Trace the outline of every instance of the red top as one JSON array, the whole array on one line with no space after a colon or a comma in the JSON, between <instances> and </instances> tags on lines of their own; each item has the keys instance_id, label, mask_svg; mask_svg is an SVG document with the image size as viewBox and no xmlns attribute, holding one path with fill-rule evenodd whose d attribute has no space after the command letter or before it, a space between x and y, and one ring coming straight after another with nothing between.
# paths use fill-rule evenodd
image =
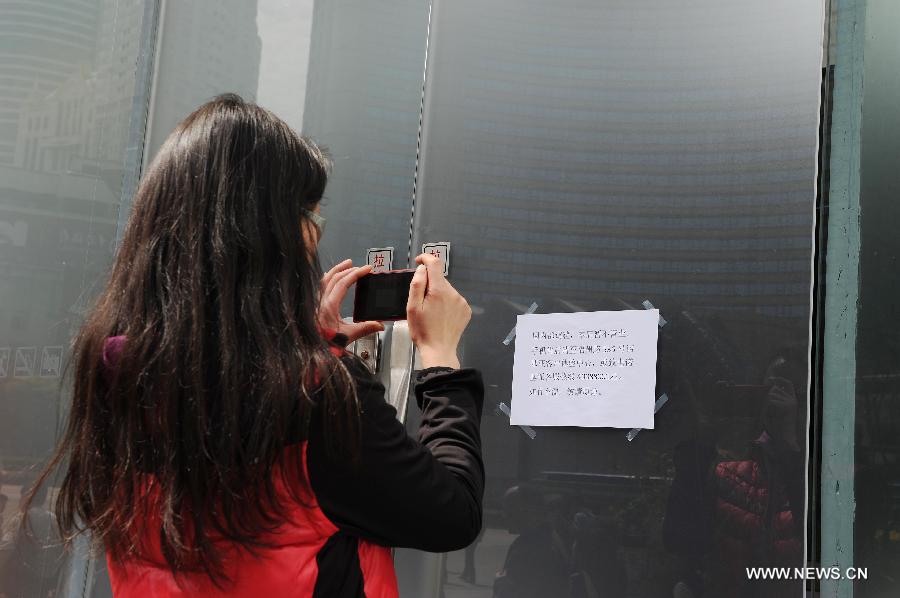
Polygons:
<instances>
[{"instance_id":1,"label":"red top","mask_svg":"<svg viewBox=\"0 0 900 598\"><path fill-rule=\"evenodd\" d=\"M224 590L217 588L206 574L201 572L180 574L176 581L160 549L158 534L147 533L141 548L146 559L128 561L119 565L108 557L108 566L114 597L121 598L208 596L226 596L240 598L312 597L318 574L317 555L328 539L339 530L322 512L312 491L299 489L299 495L308 508L289 498L279 473L275 472L276 486L288 506L286 521L277 532L265 538L273 544L272 548L262 549L256 557L241 549L226 547L226 569L233 582ZM399 596L390 549L359 540L359 560L365 582L365 597L370 598L393 598ZM287 450L301 450L306 476L306 442ZM157 517L147 522L148 529L158 530L161 524Z\"/></svg>"},{"instance_id":2,"label":"red top","mask_svg":"<svg viewBox=\"0 0 900 598\"><path fill-rule=\"evenodd\" d=\"M429 368L418 373L414 390L422 421L414 440L397 418L397 411L384 400L385 389L360 361L344 357L342 361L353 379L360 412L361 458L352 467L330 457L324 427L312 424L305 439L285 447L281 466L291 469L287 480L277 468L273 480L286 511L284 524L259 539L269 547L257 549L254 556L234 542L210 534L209 538L223 553L225 574L232 581L220 590L203 571L173 575L161 551L159 510L138 525L138 556L117 564L108 558L113 591L118 598L196 596L347 598L385 598L399 596L389 545L439 552L458 550L473 542L481 528L484 470L480 447L480 422L484 391L480 373L471 369ZM110 338L104 350L104 363L113 368L124 344L124 338ZM325 330L334 354L344 354L341 344L347 338ZM150 505L158 497L153 475L147 474L145 491Z\"/></svg>"},{"instance_id":3,"label":"red top","mask_svg":"<svg viewBox=\"0 0 900 598\"><path fill-rule=\"evenodd\" d=\"M294 491L301 501L293 500L284 484L281 472L277 469L273 472L277 493L287 507L285 522L278 531L264 538L272 547L258 550L255 556L227 541L222 541L228 575L234 581L223 590L217 587L204 572L180 574L176 581L163 555L157 533L148 533L143 537L140 552L143 558L118 564L109 556L107 562L113 593L118 598L174 597L193 596L221 596L254 598L264 596L273 598L285 596L312 597L318 574L317 556L327 540L339 530L323 513L309 484L298 484ZM391 598L399 596L390 549L360 539L358 551L366 598ZM118 336L107 340L103 354L104 365L112 366L121 352L126 337ZM304 477L309 480L307 465L307 442L288 447L286 451L301 451ZM159 530L162 524L158 516L146 521L145 529ZM330 341L337 335L335 330L323 330L323 336ZM344 353L342 348L332 345L332 352L339 356ZM149 491L153 493L152 478L148 478Z\"/></svg>"}]
</instances>

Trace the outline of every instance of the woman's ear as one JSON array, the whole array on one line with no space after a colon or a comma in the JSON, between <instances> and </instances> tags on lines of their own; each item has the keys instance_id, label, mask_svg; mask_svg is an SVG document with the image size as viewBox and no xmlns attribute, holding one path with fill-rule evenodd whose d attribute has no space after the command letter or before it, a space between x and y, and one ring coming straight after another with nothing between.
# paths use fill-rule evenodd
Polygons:
<instances>
[{"instance_id":1,"label":"woman's ear","mask_svg":"<svg viewBox=\"0 0 900 598\"><path fill-rule=\"evenodd\" d=\"M309 249L317 246L319 238L316 228L312 222L307 219L303 219L301 222L301 232L303 236L305 246Z\"/></svg>"}]
</instances>

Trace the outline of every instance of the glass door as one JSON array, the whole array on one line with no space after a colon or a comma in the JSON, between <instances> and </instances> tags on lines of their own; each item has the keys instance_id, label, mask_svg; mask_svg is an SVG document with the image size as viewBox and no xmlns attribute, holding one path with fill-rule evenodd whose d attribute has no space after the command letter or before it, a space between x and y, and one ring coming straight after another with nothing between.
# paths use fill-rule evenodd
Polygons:
<instances>
[{"instance_id":1,"label":"glass door","mask_svg":"<svg viewBox=\"0 0 900 598\"><path fill-rule=\"evenodd\" d=\"M66 345L109 263L141 152L149 161L168 132L197 105L219 93L235 91L269 109L330 150L335 165L322 212L330 220L321 248L325 268L347 257L364 264L369 247L394 247L393 268L406 268L425 242L451 242L450 279L473 306L473 319L461 348L461 361L483 370L487 390L483 430L487 477L484 532L468 550L441 556L398 550L396 560L402 595L439 597L756 596L744 567L804 564L806 430L818 115L822 59L823 1L621 0L401 0L397 2L244 0L182 2L86 1L34 2L7 15L17 50L9 53L7 115L0 115L0 163L8 196L0 202L0 260L6 267L0 349L0 386L7 423L0 468L7 513L12 513L33 464L43 459L55 439L60 400L56 380ZM660 332L656 394L669 397L656 418L656 428L626 439L626 429L509 426L514 328L517 314L642 309L647 301L667 320ZM100 563L88 582L68 580L96 596L110 594ZM769 582L766 595L798 595L799 581L777 589ZM45 590L59 587L56 573L41 582ZM28 76L18 67L27 48ZM141 145L147 103L147 137Z\"/></svg>"},{"instance_id":2,"label":"glass door","mask_svg":"<svg viewBox=\"0 0 900 598\"><path fill-rule=\"evenodd\" d=\"M449 555L433 568L435 596L757 596L745 566L803 566L808 376L817 146L824 8L821 0L793 2L642 1L437 0L433 1L412 250L427 242L451 241L451 282L468 298L475 314L463 342L462 361L483 370L487 392L482 432L488 477L483 535L470 549ZM626 439L627 429L512 427L504 410L510 405L514 343L508 341L518 314L643 309L649 301L667 321L660 331L656 394L669 397L656 416L656 428ZM766 584L766 596L801 595L802 583Z\"/></svg>"},{"instance_id":3,"label":"glass door","mask_svg":"<svg viewBox=\"0 0 900 598\"><path fill-rule=\"evenodd\" d=\"M141 42L154 29L154 6L142 0L32 0L0 3L0 237L0 594L7 596L79 595L88 569L87 543L80 537L67 552L56 528L53 503L61 478L52 478L36 495L28 512L30 527L22 530L22 498L29 492L56 445L68 407L68 390L64 382L70 342L100 290L113 258L119 217L127 208L131 182L136 178L144 131L152 56Z\"/></svg>"},{"instance_id":4,"label":"glass door","mask_svg":"<svg viewBox=\"0 0 900 598\"><path fill-rule=\"evenodd\" d=\"M296 130L327 148L334 165L321 210L329 222L320 250L325 269L350 256L358 266L365 263L367 248L389 246L395 247L395 267L406 267L428 20L428 3L424 0L405 0L380 6L357 0L287 2L280 0L203 1L190 3L168 2L164 10L148 146L150 159L175 125L201 103L220 93L234 92L275 112Z\"/></svg>"},{"instance_id":5,"label":"glass door","mask_svg":"<svg viewBox=\"0 0 900 598\"><path fill-rule=\"evenodd\" d=\"M404 269L407 265L429 7L425 0L403 0L386 4L356 0L300 1L270 0L193 0L189 2L163 2L160 10L156 60L146 146L146 164L151 160L170 131L196 107L220 93L233 92L274 112L296 130L326 147L334 162L321 213L329 220L319 251L325 269L348 257L357 265L365 264L368 247L395 247L393 267ZM95 562L93 596L107 596L111 593L102 562ZM383 356L381 376L388 377L387 355Z\"/></svg>"}]
</instances>

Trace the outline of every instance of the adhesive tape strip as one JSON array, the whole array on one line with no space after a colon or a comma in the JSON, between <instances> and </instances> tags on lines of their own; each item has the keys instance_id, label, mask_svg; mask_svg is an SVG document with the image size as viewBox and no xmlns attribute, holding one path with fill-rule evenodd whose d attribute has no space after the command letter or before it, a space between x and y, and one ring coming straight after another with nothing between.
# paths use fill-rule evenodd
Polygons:
<instances>
[{"instance_id":1,"label":"adhesive tape strip","mask_svg":"<svg viewBox=\"0 0 900 598\"><path fill-rule=\"evenodd\" d=\"M525 425L519 425L520 429L522 429L525 434L529 436L532 440L536 438L536 431L529 426ZM511 412L509 406L502 402L498 404L498 409L509 418L511 418Z\"/></svg>"},{"instance_id":2,"label":"adhesive tape strip","mask_svg":"<svg viewBox=\"0 0 900 598\"><path fill-rule=\"evenodd\" d=\"M664 393L657 399L655 404L654 411L655 415L668 400L668 396ZM627 433L626 438L629 442L633 441L635 437L639 434L642 428L634 428Z\"/></svg>"},{"instance_id":3,"label":"adhesive tape strip","mask_svg":"<svg viewBox=\"0 0 900 598\"><path fill-rule=\"evenodd\" d=\"M516 335L516 328L514 325L509 333L502 342L505 345L509 345ZM529 308L525 311L523 315L528 315L532 314L537 310L538 306L538 302L533 302Z\"/></svg>"},{"instance_id":4,"label":"adhesive tape strip","mask_svg":"<svg viewBox=\"0 0 900 598\"><path fill-rule=\"evenodd\" d=\"M654 305L648 300L644 300L642 303L645 309L655 309ZM660 328L664 327L667 323L667 321L660 313L658 324Z\"/></svg>"}]
</instances>

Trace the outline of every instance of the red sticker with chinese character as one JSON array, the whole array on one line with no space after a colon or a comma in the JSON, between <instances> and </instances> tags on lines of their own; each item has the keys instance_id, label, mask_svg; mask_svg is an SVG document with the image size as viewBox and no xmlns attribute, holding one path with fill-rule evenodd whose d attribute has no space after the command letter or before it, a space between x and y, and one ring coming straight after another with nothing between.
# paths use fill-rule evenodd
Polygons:
<instances>
[{"instance_id":1,"label":"red sticker with chinese character","mask_svg":"<svg viewBox=\"0 0 900 598\"><path fill-rule=\"evenodd\" d=\"M386 247L382 248L371 248L367 250L367 254L366 263L373 266L373 273L385 272L392 269L393 254L394 248L392 247Z\"/></svg>"},{"instance_id":2,"label":"red sticker with chinese character","mask_svg":"<svg viewBox=\"0 0 900 598\"><path fill-rule=\"evenodd\" d=\"M445 276L449 275L450 247L450 242L438 242L434 243L425 243L422 247L422 253L430 254L442 260L443 266L443 271Z\"/></svg>"}]
</instances>

